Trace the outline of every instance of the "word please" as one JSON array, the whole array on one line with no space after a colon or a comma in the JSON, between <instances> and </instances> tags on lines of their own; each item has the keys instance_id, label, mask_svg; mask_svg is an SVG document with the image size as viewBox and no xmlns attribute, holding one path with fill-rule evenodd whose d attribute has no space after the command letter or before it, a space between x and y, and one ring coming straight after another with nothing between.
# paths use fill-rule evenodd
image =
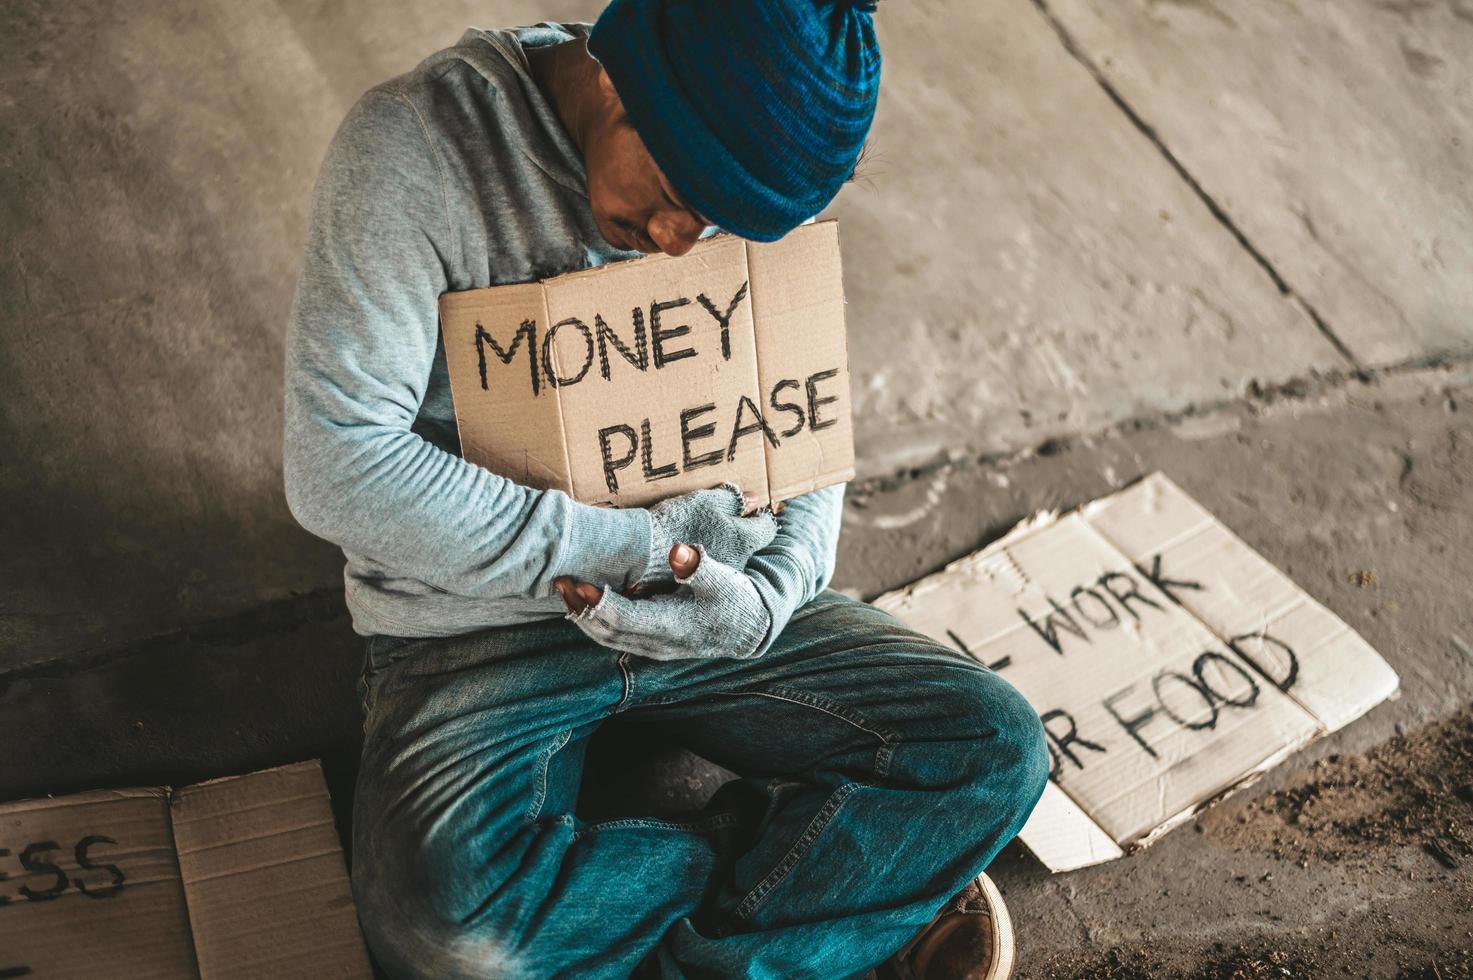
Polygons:
<instances>
[{"instance_id":1,"label":"word please","mask_svg":"<svg viewBox=\"0 0 1473 980\"><path fill-rule=\"evenodd\" d=\"M649 482L671 478L683 471L734 461L741 439L761 433L774 450L786 439L804 430L817 431L836 425L837 417L820 418L825 407L840 400L836 394L820 394L820 384L838 378L838 369L827 369L810 375L801 383L795 379L784 379L774 383L766 403L787 427L777 432L757 404L747 395L738 396L733 410L724 416L733 419L725 446L696 445L717 435L717 423L712 417L719 407L713 402L684 409L679 414L680 460L656 464L655 459L667 459L675 452L671 446L656 447L650 418L641 419L638 429L629 424L614 424L599 429L597 435L606 485L610 493L619 493L619 473L639 458L644 481Z\"/></svg>"}]
</instances>

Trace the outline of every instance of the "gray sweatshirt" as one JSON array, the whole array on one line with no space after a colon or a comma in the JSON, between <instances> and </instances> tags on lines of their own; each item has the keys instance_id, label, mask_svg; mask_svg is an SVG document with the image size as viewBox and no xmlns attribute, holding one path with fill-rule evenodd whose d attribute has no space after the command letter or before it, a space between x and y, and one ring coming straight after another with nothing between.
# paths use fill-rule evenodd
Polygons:
<instances>
[{"instance_id":1,"label":"gray sweatshirt","mask_svg":"<svg viewBox=\"0 0 1473 980\"><path fill-rule=\"evenodd\" d=\"M468 30L455 47L433 54L412 71L369 90L349 112L330 144L313 195L308 239L287 336L284 464L287 502L303 527L343 548L347 601L357 633L436 637L564 615L565 607L551 585L558 575L614 586L641 578L654 559L649 511L586 506L560 492L529 489L460 459L436 304L440 293L534 280L639 254L612 248L597 231L587 198L582 156L529 72L523 48L567 41L589 25L546 23L503 31ZM747 566L773 618L769 644L794 611L828 585L840 525L841 487L790 501L776 540Z\"/></svg>"}]
</instances>

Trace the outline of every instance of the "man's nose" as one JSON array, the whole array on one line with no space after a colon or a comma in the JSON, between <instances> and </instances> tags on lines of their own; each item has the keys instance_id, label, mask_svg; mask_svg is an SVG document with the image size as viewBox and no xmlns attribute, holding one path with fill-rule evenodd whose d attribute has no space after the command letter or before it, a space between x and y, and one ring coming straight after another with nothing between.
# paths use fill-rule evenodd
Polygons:
<instances>
[{"instance_id":1,"label":"man's nose","mask_svg":"<svg viewBox=\"0 0 1473 980\"><path fill-rule=\"evenodd\" d=\"M646 230L650 238L661 251L672 256L685 255L699 239L705 229L704 225L688 212L659 212L650 219Z\"/></svg>"}]
</instances>

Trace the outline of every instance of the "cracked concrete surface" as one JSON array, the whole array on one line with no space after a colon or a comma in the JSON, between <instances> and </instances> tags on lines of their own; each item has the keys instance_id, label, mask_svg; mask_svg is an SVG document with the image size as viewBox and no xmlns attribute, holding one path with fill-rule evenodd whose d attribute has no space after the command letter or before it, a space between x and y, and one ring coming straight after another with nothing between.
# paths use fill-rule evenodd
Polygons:
<instances>
[{"instance_id":1,"label":"cracked concrete surface","mask_svg":"<svg viewBox=\"0 0 1473 980\"><path fill-rule=\"evenodd\" d=\"M1315 306L1362 363L1375 365L1437 350L1468 350L1473 284L1463 273L1473 262L1473 212L1469 162L1473 147L1473 11L1464 0L1318 0L1290 4L1233 0L1046 0L1046 7L1100 72L1155 131L1297 292Z\"/></svg>"},{"instance_id":2,"label":"cracked concrete surface","mask_svg":"<svg viewBox=\"0 0 1473 980\"><path fill-rule=\"evenodd\" d=\"M1017 918L1024 976L1462 976L1470 970L1473 863L1395 841L1304 866L1272 842L1277 796L1323 780L1317 761L1397 749L1394 737L1436 742L1473 698L1468 554L1473 547L1473 199L1468 182L1473 15L1460 0L1253 3L1249 0L941 0L925 5L886 0L878 17L887 66L872 165L831 211L842 221L860 472L849 496L837 586L869 598L979 547L1037 509L1072 507L1160 468L1375 645L1403 676L1401 698L1291 760L1258 785L1145 851L1104 867L1051 878L1015 846L994 868ZM0 531L9 558L0 628L0 798L161 781L182 783L306 757L323 757L340 820L347 820L359 736L353 687L362 651L342 612L340 557L293 526L280 494L280 346L313 174L331 131L358 93L475 26L593 18L597 2L258 4L17 0L0 8L14 55L0 64L0 310L5 401ZM591 812L673 811L705 798L723 774L679 749L612 728L595 743L583 805ZM1353 800L1366 813L1390 812L1389 791L1368 789Z\"/></svg>"},{"instance_id":3,"label":"cracked concrete surface","mask_svg":"<svg viewBox=\"0 0 1473 980\"><path fill-rule=\"evenodd\" d=\"M1473 613L1458 564L1473 547L1466 488L1473 474L1473 367L1436 367L1293 397L1235 404L1211 413L1061 442L1052 452L940 468L925 477L855 493L847 512L838 585L866 594L896 586L971 550L1035 511L1091 499L1155 469L1163 469L1257 549L1365 636L1402 675L1402 696L1291 759L1259 783L1199 818L1205 830L1179 829L1143 852L1098 868L1052 877L1015 844L993 866L1018 923L1022 976L1401 976L1402 967L1452 961L1470 946L1466 909L1473 905L1473 860L1449 870L1414 843L1397 843L1299 867L1297 853L1276 855L1273 841L1242 840L1232 828L1252 804L1312 776L1317 761L1371 751L1399 732L1419 733L1473 703ZM14 760L0 774L0 798L162 780L185 782L311 756L323 756L341 827L346 825L359 737L352 684L362 656L336 600L325 596L250 622L151 640L83 669L33 670L0 679L0 736ZM691 755L613 726L594 741L583 808L589 814L672 813L700 803L725 775ZM1297 970L1312 951L1314 968L1285 973L1221 972L1219 966L1282 959ZM1358 804L1373 812L1386 802L1371 794Z\"/></svg>"},{"instance_id":4,"label":"cracked concrete surface","mask_svg":"<svg viewBox=\"0 0 1473 980\"><path fill-rule=\"evenodd\" d=\"M952 1L894 6L876 21L889 45L875 140L873 184L842 195L834 210L841 224L847 278L860 475L878 475L957 451L996 452L1143 413L1232 396L1251 382L1349 366L1300 308L1292 303L1080 64L1067 56L1046 19L1026 0L982 4Z\"/></svg>"}]
</instances>

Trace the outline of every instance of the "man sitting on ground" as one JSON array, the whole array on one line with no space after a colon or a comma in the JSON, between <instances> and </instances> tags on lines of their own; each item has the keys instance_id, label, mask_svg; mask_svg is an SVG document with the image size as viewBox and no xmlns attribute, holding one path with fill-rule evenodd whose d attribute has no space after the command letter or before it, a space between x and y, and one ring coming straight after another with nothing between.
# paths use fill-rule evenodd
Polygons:
<instances>
[{"instance_id":1,"label":"man sitting on ground","mask_svg":"<svg viewBox=\"0 0 1473 980\"><path fill-rule=\"evenodd\" d=\"M852 174L874 116L881 63L869 3L814 0L614 0L596 23L467 32L458 44L365 94L340 126L321 169L288 343L285 448L287 499L301 524L343 548L354 629L368 637L360 686L366 733L354 807L352 883L367 941L392 977L851 977L873 969L920 978L1007 976L1012 936L999 895L980 871L1017 832L1042 791L1049 763L1037 714L1004 679L870 606L830 590L844 489L831 487L752 515L732 487L700 491L649 508L601 509L515 483L460 459L436 309L440 293L536 279L649 252L681 255L716 227L755 241L773 241L822 210ZM588 736L614 714L658 732L738 774L693 818L587 821L574 812Z\"/></svg>"}]
</instances>

